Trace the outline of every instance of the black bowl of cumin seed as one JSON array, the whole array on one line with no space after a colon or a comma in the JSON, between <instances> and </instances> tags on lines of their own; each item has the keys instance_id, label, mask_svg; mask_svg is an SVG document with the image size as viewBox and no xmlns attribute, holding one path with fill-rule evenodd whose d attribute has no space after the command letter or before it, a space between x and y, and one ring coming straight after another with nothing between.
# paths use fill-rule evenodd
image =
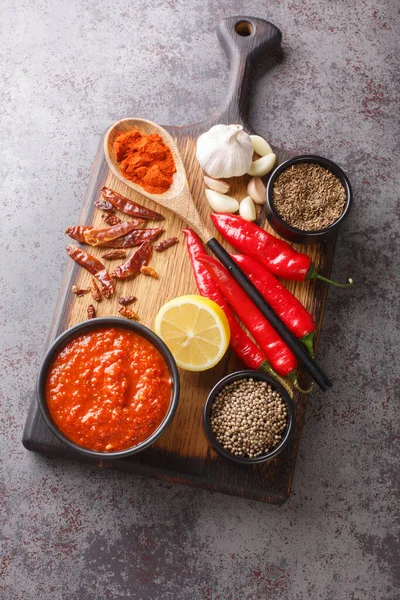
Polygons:
<instances>
[{"instance_id":1,"label":"black bowl of cumin seed","mask_svg":"<svg viewBox=\"0 0 400 600\"><path fill-rule=\"evenodd\" d=\"M272 173L267 185L266 198L267 219L274 230L282 237L292 242L306 244L312 244L322 242L335 237L340 226L349 211L352 200L352 190L348 177L338 165L329 159L314 155L300 155L286 161L277 167Z\"/></svg>"},{"instance_id":2,"label":"black bowl of cumin seed","mask_svg":"<svg viewBox=\"0 0 400 600\"><path fill-rule=\"evenodd\" d=\"M295 427L295 406L289 394L280 383L264 371L243 370L229 374L220 380L210 392L204 406L203 423L206 435L216 451L224 457L238 464L247 465L261 464L274 458L284 450L289 443Z\"/></svg>"}]
</instances>

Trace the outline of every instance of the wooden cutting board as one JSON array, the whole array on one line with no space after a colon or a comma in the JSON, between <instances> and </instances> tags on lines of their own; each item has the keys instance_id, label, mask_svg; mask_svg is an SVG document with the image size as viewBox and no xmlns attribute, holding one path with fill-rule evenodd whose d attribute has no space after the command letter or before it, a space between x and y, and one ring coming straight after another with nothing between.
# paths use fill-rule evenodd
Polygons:
<instances>
[{"instance_id":1,"label":"wooden cutting board","mask_svg":"<svg viewBox=\"0 0 400 600\"><path fill-rule=\"evenodd\" d=\"M150 448L128 459L96 461L103 468L117 469L266 502L281 504L289 497L303 424L307 400L305 396L296 395L296 428L292 441L282 454L270 462L249 467L234 464L217 455L206 439L202 425L202 411L207 394L214 384L226 374L243 367L229 352L216 368L202 373L181 372L181 396L177 413L165 434ZM117 282L114 297L108 300L104 299L96 305L97 316L118 316L117 297L133 294L139 298L134 308L139 314L141 323L153 329L155 315L163 304L173 297L197 292L182 232L184 224L180 219L129 189L109 172L103 153L103 140L101 140L92 170L81 213L74 224L102 226L101 213L93 204L100 196L100 188L105 185L165 215L165 233L162 238L177 236L180 243L163 253L154 253L150 264L160 275L159 281L142 275L131 282ZM242 123L247 132L254 133L247 121L246 109L250 71L259 58L277 50L282 35L275 26L261 19L245 17L232 17L221 21L217 28L218 36L227 54L230 64L230 76L226 102L220 113L203 122L181 127L165 127L176 141L186 168L190 188L201 216L208 227L213 227L209 218L210 210L204 196L204 187L201 170L195 158L196 141L199 135L217 123ZM88 287L90 275L66 258L66 268L56 309L47 341L47 346L67 328L87 318L87 306L93 301L89 295L78 298L70 291L74 282L80 287ZM23 443L27 449L48 455L81 460L79 456L59 442L48 429L41 416L34 397L23 436ZM312 313L317 324L317 343L322 320L326 295L326 285L316 280L303 283L289 282L287 286ZM334 241L323 244L297 248L311 255L320 273L329 277L334 250ZM240 199L246 195L247 178L239 178L233 181L230 194ZM275 148L279 163L287 158L287 154ZM90 247L90 253L99 258L104 251ZM261 213L259 223L269 230ZM150 222L148 226L155 227L158 223ZM154 115L140 115L152 119ZM117 266L117 261L107 264Z\"/></svg>"}]
</instances>

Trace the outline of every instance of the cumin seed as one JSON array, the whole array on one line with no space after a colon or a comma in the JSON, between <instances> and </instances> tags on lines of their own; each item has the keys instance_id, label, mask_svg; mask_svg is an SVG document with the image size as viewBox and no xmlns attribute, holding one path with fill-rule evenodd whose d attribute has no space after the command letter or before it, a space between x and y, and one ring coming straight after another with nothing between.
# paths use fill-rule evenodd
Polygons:
<instances>
[{"instance_id":1,"label":"cumin seed","mask_svg":"<svg viewBox=\"0 0 400 600\"><path fill-rule=\"evenodd\" d=\"M277 179L273 188L273 204L278 214L286 223L303 231L317 231L328 227L338 220L343 212L346 200L345 188L337 177L330 171L315 163L297 163L282 172Z\"/></svg>"}]
</instances>

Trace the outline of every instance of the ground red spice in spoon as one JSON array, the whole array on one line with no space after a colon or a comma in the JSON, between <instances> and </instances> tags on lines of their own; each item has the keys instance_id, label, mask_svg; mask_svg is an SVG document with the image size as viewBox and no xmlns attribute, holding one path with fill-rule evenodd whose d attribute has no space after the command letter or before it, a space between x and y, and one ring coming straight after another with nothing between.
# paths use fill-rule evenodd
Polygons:
<instances>
[{"instance_id":1,"label":"ground red spice in spoon","mask_svg":"<svg viewBox=\"0 0 400 600\"><path fill-rule=\"evenodd\" d=\"M120 133L116 138L113 145L113 149L121 171L123 176L141 187L148 192L154 194L161 194L169 189L173 181L173 176L176 171L175 165L171 150L164 142L161 136L157 134L144 135L138 131L134 130L128 132Z\"/></svg>"}]
</instances>

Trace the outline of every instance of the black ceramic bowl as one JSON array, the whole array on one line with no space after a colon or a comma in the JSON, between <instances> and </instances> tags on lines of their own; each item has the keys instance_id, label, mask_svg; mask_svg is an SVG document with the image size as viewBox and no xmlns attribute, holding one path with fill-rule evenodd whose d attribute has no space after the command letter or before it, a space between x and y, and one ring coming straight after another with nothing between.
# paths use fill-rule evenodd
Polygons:
<instances>
[{"instance_id":1,"label":"black ceramic bowl","mask_svg":"<svg viewBox=\"0 0 400 600\"><path fill-rule=\"evenodd\" d=\"M294 243L311 244L322 242L336 236L339 227L347 215L349 211L352 200L352 191L348 177L340 167L335 163L326 158L314 155L300 155L286 161L277 167L272 173L267 184L266 195L266 215L269 222L273 229L282 237ZM288 224L278 215L273 204L273 188L276 180L282 172L293 165L300 163L312 163L317 164L333 173L341 182L345 189L346 195L346 200L343 212L337 221L328 227L317 231L306 231L293 227Z\"/></svg>"},{"instance_id":2,"label":"black ceramic bowl","mask_svg":"<svg viewBox=\"0 0 400 600\"><path fill-rule=\"evenodd\" d=\"M42 416L51 430L62 443L78 453L87 457L95 457L105 459L124 458L147 448L165 431L172 419L178 405L180 390L180 382L178 370L173 356L162 340L148 328L135 322L116 317L105 317L88 320L72 327L59 336L47 351L40 367L36 388L37 399ZM144 441L130 448L115 452L102 452L90 450L77 445L64 435L52 419L46 400L45 388L48 371L56 356L69 341L78 336L93 330L111 327L124 328L141 336L150 342L160 353L167 365L172 383L172 390L169 408L163 421L157 429Z\"/></svg>"},{"instance_id":3,"label":"black ceramic bowl","mask_svg":"<svg viewBox=\"0 0 400 600\"><path fill-rule=\"evenodd\" d=\"M257 464L265 462L277 456L288 444L295 427L295 410L294 405L287 391L267 373L261 371L245 370L241 370L230 374L226 376L217 383L211 391L206 401L203 416L203 422L206 434L210 442L219 453L226 458L236 463L247 465ZM226 450L217 440L211 428L210 417L212 405L216 397L223 388L234 381L249 378L259 381L264 381L271 385L274 390L280 393L286 405L288 413L288 421L286 429L279 444L266 454L251 458L237 456Z\"/></svg>"}]
</instances>

